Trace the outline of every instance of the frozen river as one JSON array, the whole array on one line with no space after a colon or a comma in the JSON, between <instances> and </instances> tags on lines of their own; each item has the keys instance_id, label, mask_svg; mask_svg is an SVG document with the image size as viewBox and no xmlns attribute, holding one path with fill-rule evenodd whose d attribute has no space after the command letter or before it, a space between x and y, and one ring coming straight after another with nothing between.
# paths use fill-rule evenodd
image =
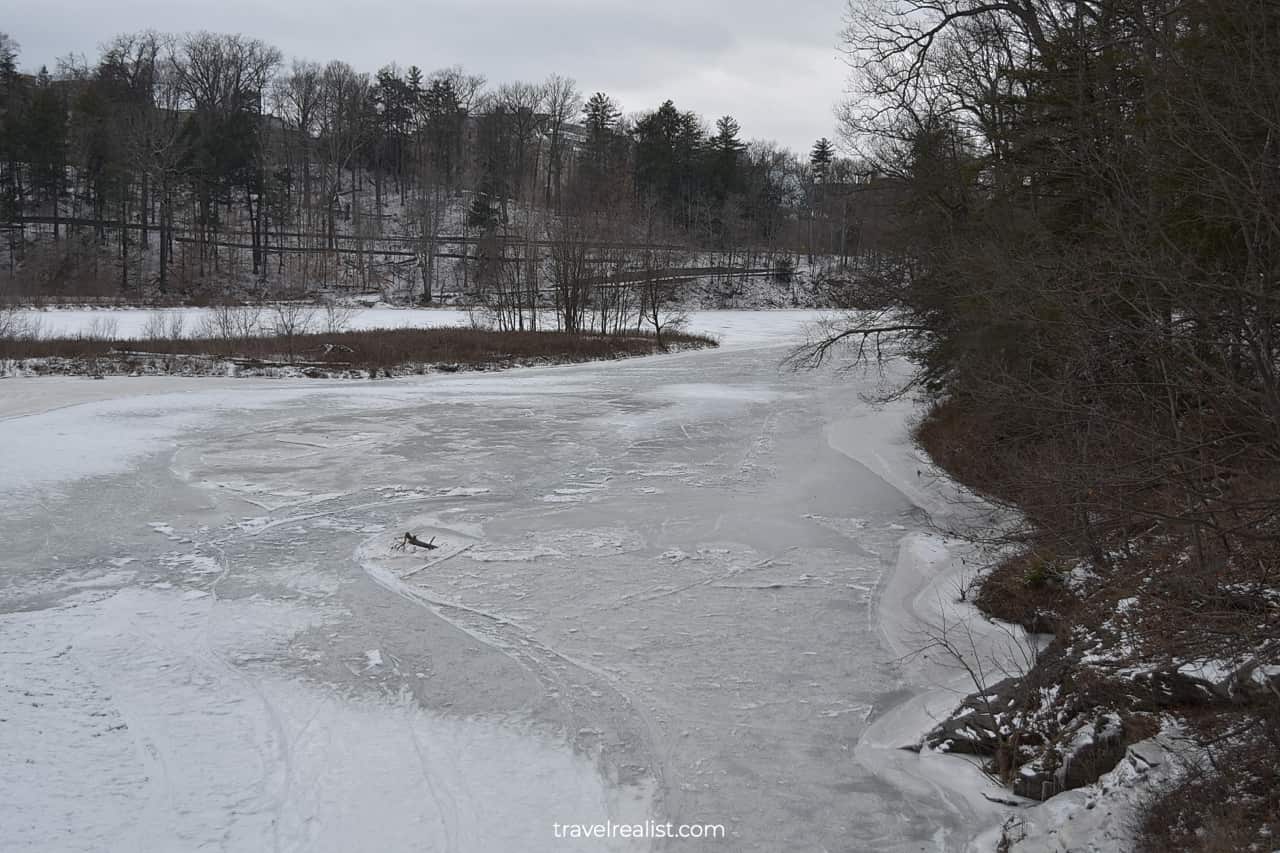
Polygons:
<instances>
[{"instance_id":1,"label":"frozen river","mask_svg":"<svg viewBox=\"0 0 1280 853\"><path fill-rule=\"evenodd\" d=\"M729 313L693 322L724 337L724 349L599 364L363 383L159 379L13 379L0 381L0 817L6 845L28 850L310 850L556 851L560 850L819 851L946 849L976 817L968 801L920 779L896 751L859 747L872 724L883 727L922 686L920 672L900 662L905 604L920 591L899 567L939 559L947 544L931 534L907 437L909 405L872 409L859 399L873 379L827 372L785 373L778 363L809 315ZM614 822L724 825L726 840L558 839L552 825ZM441 547L401 554L390 546L406 530Z\"/></svg>"}]
</instances>

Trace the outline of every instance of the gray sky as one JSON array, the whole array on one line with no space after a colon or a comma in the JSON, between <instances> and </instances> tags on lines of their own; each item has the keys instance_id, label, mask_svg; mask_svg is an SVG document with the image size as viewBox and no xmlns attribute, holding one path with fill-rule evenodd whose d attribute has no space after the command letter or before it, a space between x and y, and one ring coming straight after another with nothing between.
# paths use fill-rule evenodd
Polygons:
<instances>
[{"instance_id":1,"label":"gray sky","mask_svg":"<svg viewBox=\"0 0 1280 853\"><path fill-rule=\"evenodd\" d=\"M740 120L744 137L772 139L802 152L818 137L833 135L833 107L841 94L845 73L835 48L845 5L841 0L434 0L59 0L5 0L0 26L21 44L20 66L31 71L73 51L96 59L98 45L117 33L150 28L170 33L203 29L245 33L279 47L286 56L317 60L342 59L370 73L389 62L431 69L460 63L495 84L514 79L538 81L553 73L574 78L585 92L606 91L629 113L656 107L665 99L704 115L710 123L727 112Z\"/></svg>"}]
</instances>

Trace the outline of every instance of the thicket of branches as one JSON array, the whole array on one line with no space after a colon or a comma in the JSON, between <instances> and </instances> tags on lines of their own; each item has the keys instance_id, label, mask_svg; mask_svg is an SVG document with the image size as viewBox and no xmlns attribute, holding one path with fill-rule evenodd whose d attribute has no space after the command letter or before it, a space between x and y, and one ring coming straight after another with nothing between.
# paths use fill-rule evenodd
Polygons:
<instances>
[{"instance_id":1,"label":"thicket of branches","mask_svg":"<svg viewBox=\"0 0 1280 853\"><path fill-rule=\"evenodd\" d=\"M899 223L905 251L901 275L880 281L878 298L893 309L893 321L840 331L906 347L921 367L916 380L934 394L965 439L967 462L990 492L1014 499L1043 525L1105 560L1104 545L1118 530L1156 526L1190 536L1195 563L1218 567L1279 538L1280 490L1273 488L1280 465L1280 7L1267 0L1001 0L902 0L872 9L854 2L846 42L864 92L842 116L850 138L899 182L908 201Z\"/></svg>"},{"instance_id":2,"label":"thicket of branches","mask_svg":"<svg viewBox=\"0 0 1280 853\"><path fill-rule=\"evenodd\" d=\"M1280 661L1280 612L1272 598L1280 576L1280 68L1280 5L1271 0L853 0L845 40L860 92L842 113L848 139L897 183L904 201L896 221L902 263L864 296L879 309L835 328L800 355L818 361L851 341L862 357L904 350L919 367L913 383L935 402L920 437L936 458L972 485L1025 513L1036 565L1058 567L1085 556L1103 583L1057 630L1067 645L1107 624L1123 595L1139 602L1142 630L1129 635L1127 651L1153 664L1224 659L1244 673ZM1250 752L1271 763L1280 752L1280 705L1263 697L1246 729ZM1240 794L1260 777L1225 770L1216 784L1259 821L1274 813L1274 787ZM1192 803L1182 828L1206 825ZM1026 576L1027 596L1051 597Z\"/></svg>"},{"instance_id":3,"label":"thicket of branches","mask_svg":"<svg viewBox=\"0 0 1280 853\"><path fill-rule=\"evenodd\" d=\"M8 272L30 289L49 288L71 277L94 279L103 293L188 290L202 282L240 278L288 289L316 285L376 286L390 274L417 280L421 299L430 302L440 289L479 290L509 308L511 293L572 302L563 251L549 254L546 246L566 237L591 246L590 278L599 278L621 261L603 248L651 243L692 247L728 269L768 266L782 253L838 254L844 261L875 245L876 225L870 208L853 200L867 176L823 141L801 156L767 142L746 142L735 119L723 116L713 126L672 103L629 117L604 93L585 98L573 81L554 75L539 83L515 82L489 87L484 78L455 67L432 72L390 65L371 75L340 62L285 61L278 49L250 37L204 33L176 36L147 32L116 37L93 62L71 57L34 75L19 73L17 45L0 35L0 222L8 226ZM63 250L24 258L34 234L62 243ZM638 255L624 264L642 270L653 258ZM543 281L549 255L556 269L555 282Z\"/></svg>"}]
</instances>

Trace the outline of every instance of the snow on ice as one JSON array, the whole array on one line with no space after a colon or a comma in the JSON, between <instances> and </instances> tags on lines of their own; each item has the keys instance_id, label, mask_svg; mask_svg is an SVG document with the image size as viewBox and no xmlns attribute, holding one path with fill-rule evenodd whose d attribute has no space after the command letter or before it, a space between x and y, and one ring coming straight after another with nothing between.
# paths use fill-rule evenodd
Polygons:
<instances>
[{"instance_id":1,"label":"snow on ice","mask_svg":"<svg viewBox=\"0 0 1280 853\"><path fill-rule=\"evenodd\" d=\"M0 824L16 849L457 850L665 849L650 840L572 843L553 837L552 824L658 820L725 824L734 851L961 849L977 830L1006 816L976 768L952 757L904 752L955 699L955 671L903 661L926 618L961 615L949 591L965 549L935 532L957 510L909 443L910 402L871 408L861 398L878 380L825 371L789 373L779 363L812 312L696 312L691 328L719 335L722 348L617 362L376 382L137 378L0 380L0 672ZM458 312L395 312L402 323L459 322ZM438 544L437 551L391 550L405 530ZM726 850L725 841L687 842L680 851ZM48 326L81 322L73 312L46 312ZM359 323L398 326L373 310ZM121 336L134 317L116 311Z\"/></svg>"}]
</instances>

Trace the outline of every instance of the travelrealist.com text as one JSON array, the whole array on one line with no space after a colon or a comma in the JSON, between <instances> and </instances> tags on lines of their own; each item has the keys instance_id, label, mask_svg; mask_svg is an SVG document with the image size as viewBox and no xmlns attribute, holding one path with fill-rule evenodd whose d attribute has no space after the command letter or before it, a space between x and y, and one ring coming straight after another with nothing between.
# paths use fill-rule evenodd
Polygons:
<instances>
[{"instance_id":1,"label":"travelrealist.com text","mask_svg":"<svg viewBox=\"0 0 1280 853\"><path fill-rule=\"evenodd\" d=\"M556 838L579 839L607 839L620 838L653 839L671 838L676 839L722 839L726 837L725 826L716 824L678 824L647 821L640 823L616 823L609 821L605 823L589 824L553 823L553 831Z\"/></svg>"}]
</instances>

